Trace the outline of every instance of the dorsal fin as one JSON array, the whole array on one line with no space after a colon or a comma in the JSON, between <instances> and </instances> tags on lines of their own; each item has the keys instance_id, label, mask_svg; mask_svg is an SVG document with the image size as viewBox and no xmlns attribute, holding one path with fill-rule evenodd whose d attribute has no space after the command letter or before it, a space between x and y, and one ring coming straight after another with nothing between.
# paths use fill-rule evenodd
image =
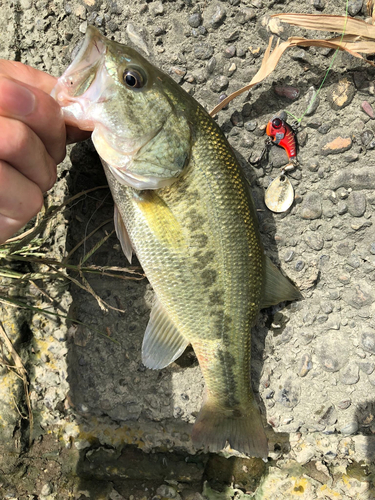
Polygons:
<instances>
[{"instance_id":1,"label":"dorsal fin","mask_svg":"<svg viewBox=\"0 0 375 500\"><path fill-rule=\"evenodd\" d=\"M116 204L115 203L114 210L114 222L116 233L121 245L123 252L130 264L132 260L133 248L126 228L121 215Z\"/></svg>"},{"instance_id":2,"label":"dorsal fin","mask_svg":"<svg viewBox=\"0 0 375 500\"><path fill-rule=\"evenodd\" d=\"M151 369L160 369L166 367L180 356L184 351L189 343L179 332L168 316L158 299L157 299L152 309L149 322L146 329L143 341L142 350L142 361L145 366Z\"/></svg>"},{"instance_id":3,"label":"dorsal fin","mask_svg":"<svg viewBox=\"0 0 375 500\"><path fill-rule=\"evenodd\" d=\"M267 256L265 256L265 282L263 294L260 305L261 309L277 304L284 301L288 301L297 300L303 298L302 295L289 279L282 275L281 271L277 268Z\"/></svg>"}]
</instances>

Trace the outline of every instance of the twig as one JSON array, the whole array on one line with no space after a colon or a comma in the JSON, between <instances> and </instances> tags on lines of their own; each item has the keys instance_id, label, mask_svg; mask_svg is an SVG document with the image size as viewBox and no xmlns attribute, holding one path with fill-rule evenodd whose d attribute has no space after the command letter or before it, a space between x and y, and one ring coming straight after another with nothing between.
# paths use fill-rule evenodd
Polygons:
<instances>
[{"instance_id":1,"label":"twig","mask_svg":"<svg viewBox=\"0 0 375 500\"><path fill-rule=\"evenodd\" d=\"M63 260L62 263L65 264L80 246L88 239L93 235L102 227L111 222L113 222L113 217L109 219L108 219L102 223L89 234L78 243L68 254Z\"/></svg>"},{"instance_id":2,"label":"twig","mask_svg":"<svg viewBox=\"0 0 375 500\"><path fill-rule=\"evenodd\" d=\"M33 426L33 416L29 394L28 387L29 384L26 370L19 355L15 350L2 325L0 321L0 335L8 350L12 357L15 364L15 368L22 379L24 388L25 398L29 416L29 448L32 444ZM24 418L21 413L20 413L22 418ZM18 410L17 403L16 405Z\"/></svg>"}]
</instances>

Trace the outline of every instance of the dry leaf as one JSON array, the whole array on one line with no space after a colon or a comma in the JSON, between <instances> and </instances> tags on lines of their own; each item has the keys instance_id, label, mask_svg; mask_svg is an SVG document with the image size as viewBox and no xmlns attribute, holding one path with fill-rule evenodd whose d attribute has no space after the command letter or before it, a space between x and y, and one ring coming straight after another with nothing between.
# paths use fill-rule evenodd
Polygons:
<instances>
[{"instance_id":1,"label":"dry leaf","mask_svg":"<svg viewBox=\"0 0 375 500\"><path fill-rule=\"evenodd\" d=\"M374 23L375 17L375 0L367 0L367 6L366 4L368 15L372 17Z\"/></svg>"},{"instance_id":2,"label":"dry leaf","mask_svg":"<svg viewBox=\"0 0 375 500\"><path fill-rule=\"evenodd\" d=\"M210 115L213 116L224 107L232 100L236 97L249 90L254 86L259 83L267 77L275 68L283 53L290 45L289 41L284 42L280 44L279 39L274 49L271 54L271 49L273 37L271 37L267 48L263 57L262 63L260 68L249 84L231 94L227 97L212 110L211 109Z\"/></svg>"},{"instance_id":3,"label":"dry leaf","mask_svg":"<svg viewBox=\"0 0 375 500\"><path fill-rule=\"evenodd\" d=\"M319 15L299 14L278 14L272 17L278 17L281 21L308 29L331 31L342 33L346 33L342 36L326 39L307 39L303 37L292 37L280 44L279 39L272 53L271 49L273 37L270 38L268 46L263 58L260 68L249 84L231 94L227 97L210 112L210 116L214 116L220 110L236 97L249 90L255 85L259 83L267 77L276 67L282 55L288 47L300 46L304 47L313 46L330 48L336 50L338 49L349 53L355 57L361 59L375 67L375 63L362 57L359 53L371 54L375 54L375 26L367 24L363 21L344 16ZM374 4L375 0L371 0Z\"/></svg>"},{"instance_id":4,"label":"dry leaf","mask_svg":"<svg viewBox=\"0 0 375 500\"><path fill-rule=\"evenodd\" d=\"M277 17L282 21L292 25L293 25L308 29L336 32L359 36L370 39L375 39L375 26L367 23L364 21L344 16L305 14L277 14L271 17Z\"/></svg>"},{"instance_id":5,"label":"dry leaf","mask_svg":"<svg viewBox=\"0 0 375 500\"><path fill-rule=\"evenodd\" d=\"M366 48L371 50L373 46L373 42L368 42L364 41L360 42L352 42L342 43L340 42L341 38L339 37L335 39L306 39L302 37L292 37L287 40L290 41L290 46L300 46L304 47L313 46L330 48L335 50L338 49L346 51L355 57L363 60L373 66L375 66L373 62L366 59L361 56L358 52L372 53L372 50L368 51Z\"/></svg>"}]
</instances>

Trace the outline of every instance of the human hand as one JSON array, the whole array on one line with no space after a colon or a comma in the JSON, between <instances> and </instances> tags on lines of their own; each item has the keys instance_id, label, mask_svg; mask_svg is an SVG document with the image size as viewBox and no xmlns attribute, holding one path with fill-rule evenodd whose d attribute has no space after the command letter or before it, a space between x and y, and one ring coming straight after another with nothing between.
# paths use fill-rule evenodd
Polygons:
<instances>
[{"instance_id":1,"label":"human hand","mask_svg":"<svg viewBox=\"0 0 375 500\"><path fill-rule=\"evenodd\" d=\"M56 166L65 158L66 144L89 138L88 133L66 125L60 107L49 94L57 81L54 77L18 62L0 60L0 225L0 244L4 242L15 232L27 223L43 207L43 194L52 187L56 179Z\"/></svg>"}]
</instances>

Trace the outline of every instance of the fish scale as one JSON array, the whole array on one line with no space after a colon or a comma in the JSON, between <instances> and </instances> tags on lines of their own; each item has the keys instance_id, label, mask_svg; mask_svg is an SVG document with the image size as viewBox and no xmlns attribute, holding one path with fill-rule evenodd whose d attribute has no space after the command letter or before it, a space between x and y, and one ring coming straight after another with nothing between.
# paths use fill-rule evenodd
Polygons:
<instances>
[{"instance_id":1,"label":"fish scale","mask_svg":"<svg viewBox=\"0 0 375 500\"><path fill-rule=\"evenodd\" d=\"M265 256L259 235L257 218L246 179L222 131L202 107L172 79L152 65L133 49L107 39L95 28L88 27L85 40L76 58L59 80L53 94L62 107L66 118L72 124L93 131L92 139L102 161L115 204L115 228L127 259L135 252L155 292L156 298L145 333L142 349L142 359L145 366L154 369L163 368L179 357L190 342L194 347L206 384L204 402L193 429L192 438L194 446L216 452L224 448L226 444L250 456L267 457L268 447L259 410L252 392L250 378L250 356L251 330L260 308L286 300L299 298L299 292Z\"/></svg>"},{"instance_id":2,"label":"fish scale","mask_svg":"<svg viewBox=\"0 0 375 500\"><path fill-rule=\"evenodd\" d=\"M158 191L158 195L165 203L177 221L185 238L186 246L182 252L163 244L155 236L146 216L142 221L136 212L139 208L139 196L133 196L133 189L113 184L117 181L106 170L115 202L124 218L130 238L135 244L137 256L153 288L180 332L190 340L199 359L209 394L218 406L238 405L246 407L252 395L249 376L250 364L250 330L258 314L263 278L263 254L258 232L254 231L255 218L246 182L230 148L216 124L197 108L197 117L201 132L194 142L188 172L170 187ZM194 257L193 251L196 234L189 229L189 213L186 200L190 191L199 192L199 201L195 205L195 212L203 222L208 240L205 251L214 251L215 257L197 273L200 256ZM224 302L224 308L218 311L216 306L210 307L209 294L212 289L220 292ZM217 274L212 279L204 280L202 276L209 269ZM171 290L166 289L167 281L177 283ZM185 197L176 201L176 193L183 192ZM220 326L213 319L219 312ZM224 318L230 321L230 325L225 328ZM214 143L207 148L208 139ZM147 210L154 210L151 203Z\"/></svg>"}]
</instances>

